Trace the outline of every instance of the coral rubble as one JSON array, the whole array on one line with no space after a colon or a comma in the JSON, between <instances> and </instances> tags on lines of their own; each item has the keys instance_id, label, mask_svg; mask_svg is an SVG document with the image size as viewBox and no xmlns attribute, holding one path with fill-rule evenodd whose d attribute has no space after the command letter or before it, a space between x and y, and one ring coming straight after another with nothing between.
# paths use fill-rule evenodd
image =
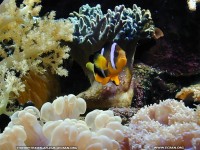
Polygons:
<instances>
[{"instance_id":1,"label":"coral rubble","mask_svg":"<svg viewBox=\"0 0 200 150\"><path fill-rule=\"evenodd\" d=\"M62 19L58 20L54 20L55 12L50 12L47 16L39 17L39 13L41 8L40 0L24 0L20 7L17 6L15 0L4 0L0 6L0 73L0 114L4 113L8 114L11 113L6 108L9 103L12 103L13 99L17 99L23 91L27 90L22 80L23 77L28 75L30 71L34 72L37 75L43 74L49 69L51 73L66 76L67 72L61 65L64 59L68 58L69 47L61 45L61 41L71 41L73 29L72 25L69 21Z\"/></svg>"},{"instance_id":2,"label":"coral rubble","mask_svg":"<svg viewBox=\"0 0 200 150\"><path fill-rule=\"evenodd\" d=\"M112 107L108 109L113 111L115 116L120 116L122 120L122 124L125 125L129 124L132 116L137 113L137 112L139 109L140 108L136 108L130 107L132 108L128 107L120 107L122 108L116 107Z\"/></svg>"}]
</instances>

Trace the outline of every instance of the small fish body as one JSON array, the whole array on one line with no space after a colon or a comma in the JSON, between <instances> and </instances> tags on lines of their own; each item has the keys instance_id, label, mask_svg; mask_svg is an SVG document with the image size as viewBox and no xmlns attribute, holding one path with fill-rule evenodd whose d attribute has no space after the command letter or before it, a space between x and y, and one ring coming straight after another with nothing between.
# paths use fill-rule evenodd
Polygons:
<instances>
[{"instance_id":1,"label":"small fish body","mask_svg":"<svg viewBox=\"0 0 200 150\"><path fill-rule=\"evenodd\" d=\"M119 76L118 76L119 74L123 69L126 66L127 60L125 51L121 49L119 45L117 43L114 43L107 45L101 49L100 53L95 54L92 59L92 62L88 62L86 65L87 68L93 72L95 80L98 82L103 84L104 85L111 81L112 81L117 85L121 84L120 83Z\"/></svg>"}]
</instances>

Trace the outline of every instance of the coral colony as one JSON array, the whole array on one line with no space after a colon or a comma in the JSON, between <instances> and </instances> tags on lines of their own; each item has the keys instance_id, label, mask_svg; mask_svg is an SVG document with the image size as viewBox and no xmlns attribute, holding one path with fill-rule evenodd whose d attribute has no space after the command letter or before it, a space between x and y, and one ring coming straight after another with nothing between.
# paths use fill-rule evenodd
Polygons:
<instances>
[{"instance_id":1,"label":"coral colony","mask_svg":"<svg viewBox=\"0 0 200 150\"><path fill-rule=\"evenodd\" d=\"M82 6L79 10L79 12L75 12L71 13L69 19L74 25L73 42L68 42L71 49L72 47L71 55L74 60L80 65L90 80L91 86L88 90L79 94L79 96L85 99L89 103L88 108L95 108L98 101L104 101L105 97L110 100L99 104L99 108L107 108L111 106L129 106L131 103L130 98L131 100L133 96L132 81L132 67L134 60L134 56L136 49L137 42L141 39L149 38L153 35L154 31L154 25L152 20L150 10L145 10L140 8L135 5L131 8L127 8L123 5L116 6L114 10L108 9L106 14L103 14L102 10L100 5L96 5L95 7L91 7L87 4ZM116 41L122 49L126 52L127 62L127 66L119 74L120 85L116 87L112 82L109 83L103 86L95 81L92 73L87 69L85 64L89 61L90 56L96 52L102 49L106 43L111 43Z\"/></svg>"},{"instance_id":2,"label":"coral colony","mask_svg":"<svg viewBox=\"0 0 200 150\"><path fill-rule=\"evenodd\" d=\"M75 12L71 13L69 19L74 25L73 42L69 43L70 47L76 49L76 51L72 51L71 54L75 61L80 64L80 65L87 73L85 65L89 60L90 55L91 55L98 51L103 47L106 42L115 42L119 43L120 47L126 51L128 57L130 57L129 64L133 63L134 56L136 44L141 38L150 38L154 31L154 27L149 10L143 10L135 5L133 5L133 8L125 8L125 5L116 6L114 11L108 9L107 14L103 14L100 4L94 7L90 7L88 4L82 6L79 10L79 12Z\"/></svg>"},{"instance_id":3,"label":"coral colony","mask_svg":"<svg viewBox=\"0 0 200 150\"><path fill-rule=\"evenodd\" d=\"M39 14L41 7L40 0L24 0L20 7L17 7L15 0L4 0L0 6L0 96L0 114L6 114L10 116L11 120L7 127L0 133L0 150L13 150L23 148L42 149L47 148L56 149L59 147L83 150L137 150L144 149L150 150L155 148L170 149L187 149L196 150L200 149L200 105L194 109L187 107L181 102L174 99L167 99L159 102L159 104L153 104L142 108L130 118L130 122L124 125L120 116L115 116L113 110L103 110L97 109L97 107L108 108L112 106L130 106L133 95L133 88L132 67L134 60L134 56L138 40L145 38L151 38L155 33L155 29L149 10L144 10L134 4L132 8L126 8L124 5L116 6L114 10L108 10L105 15L101 10L101 6L90 7L89 5L83 5L78 12L71 13L69 19L64 19L54 20L55 12L50 12L47 16L40 17ZM90 57L96 53L104 47L106 43L116 43L124 50L127 56L127 65L119 74L120 83L117 85L109 81L106 85L96 82L92 73L86 69L86 65ZM63 60L68 58L70 48L71 50L71 56L82 68L86 75L90 79L91 86L88 90L76 96L72 94L61 96L49 103L48 97L54 86L47 84L54 80L53 74L57 74L61 76L68 76L68 71L62 67ZM192 93L194 101L199 101L199 84L187 88L183 88L176 96L183 99ZM37 105L24 108L10 108L16 100L20 103L26 102L27 97L31 98ZM89 112L85 111L88 107L92 110Z\"/></svg>"},{"instance_id":4,"label":"coral colony","mask_svg":"<svg viewBox=\"0 0 200 150\"><path fill-rule=\"evenodd\" d=\"M87 114L84 120L80 120L80 114L84 114L86 110L86 103L83 98L78 98L72 94L64 97L59 97L51 103L48 102L43 105L40 111L35 107L31 106L27 107L23 110L15 112L11 117L11 121L0 136L0 148L4 150L12 150L16 149L16 146L53 146L76 146L82 150L106 149L110 150L119 149L152 149L156 146L161 146L176 147L193 148L197 150L199 148L200 136L200 118L199 114L200 110L199 107L196 111L184 106L183 102L178 102L173 99L169 99L151 106L143 108L135 115L131 119L129 126L123 126L121 123L121 117L117 116L114 116L113 111L109 110L104 111L96 109ZM125 139L129 138L129 142Z\"/></svg>"},{"instance_id":5,"label":"coral colony","mask_svg":"<svg viewBox=\"0 0 200 150\"><path fill-rule=\"evenodd\" d=\"M39 1L26 1L18 8L16 5L15 0L5 0L0 6L0 42L0 56L1 60L0 65L0 78L1 82L0 91L0 114L4 113L9 114L9 110L6 110L7 105L13 103L13 100L20 96L21 92L25 91L25 84L22 78L27 76L30 72L34 72L34 74L44 74L48 70L52 73L67 76L67 71L61 66L63 59L67 59L69 55L68 56L69 48L66 46L61 46L60 43L61 40L68 41L72 41L72 31L73 33L72 25L69 21L65 20L54 20L55 13L51 12L49 15L42 18L38 17L39 12L41 8L41 5L34 5L39 3Z\"/></svg>"}]
</instances>

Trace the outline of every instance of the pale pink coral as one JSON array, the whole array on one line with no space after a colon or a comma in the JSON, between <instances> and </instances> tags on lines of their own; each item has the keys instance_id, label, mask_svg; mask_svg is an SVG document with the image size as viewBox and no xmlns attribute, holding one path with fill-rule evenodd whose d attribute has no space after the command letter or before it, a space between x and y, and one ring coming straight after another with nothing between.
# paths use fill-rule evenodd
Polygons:
<instances>
[{"instance_id":1,"label":"pale pink coral","mask_svg":"<svg viewBox=\"0 0 200 150\"><path fill-rule=\"evenodd\" d=\"M183 102L179 102L175 100L171 99L167 99L159 104L155 104L147 107L141 108L136 115L132 117L131 122L127 131L127 135L129 135L131 147L132 150L139 149L152 149L156 146L181 146L185 148L193 148L198 145L195 139L200 138L200 129L197 111L195 111L185 106Z\"/></svg>"},{"instance_id":2,"label":"pale pink coral","mask_svg":"<svg viewBox=\"0 0 200 150\"><path fill-rule=\"evenodd\" d=\"M75 95L71 94L67 95L69 96L61 96L54 100L53 103L48 102L43 105L41 109L41 119L44 121L52 121L60 119L71 118L77 119L80 115L80 114L84 114L86 110L86 104L85 100L81 98L77 98Z\"/></svg>"},{"instance_id":3,"label":"pale pink coral","mask_svg":"<svg viewBox=\"0 0 200 150\"><path fill-rule=\"evenodd\" d=\"M11 117L11 121L8 126L13 127L17 126L15 125L19 125L23 126L25 132L27 137L25 141L23 142L27 145L32 146L45 146L47 143L48 142L44 135L43 136L42 129L42 122L41 124L38 120L40 116L40 113L38 109L34 107L31 106L24 109L25 110L15 112Z\"/></svg>"},{"instance_id":4,"label":"pale pink coral","mask_svg":"<svg viewBox=\"0 0 200 150\"><path fill-rule=\"evenodd\" d=\"M19 125L15 125L17 126L8 127L7 126L2 134L0 134L0 149L5 150L15 150L17 145L24 146L26 146L24 142L26 140L27 136L25 130L24 132L24 127Z\"/></svg>"},{"instance_id":5,"label":"pale pink coral","mask_svg":"<svg viewBox=\"0 0 200 150\"><path fill-rule=\"evenodd\" d=\"M31 106L24 109L24 110L15 112L11 117L11 121L8 126L2 134L0 134L0 149L5 150L15 150L17 146L77 146L81 150L92 150L97 149L101 150L106 149L120 149L120 143L124 138L124 133L123 135L124 128L121 122L121 118L114 115L112 111L108 111L96 110L91 112L87 115L85 120L77 120L80 114L85 112L84 100L71 94L63 97L59 97L52 103L54 104L48 103L44 104L44 108L43 106L41 112L36 108ZM15 141L8 141L14 137ZM48 113L44 116L43 112ZM77 119L72 119L74 117ZM106 118L104 121L104 116ZM52 115L52 119L50 118ZM4 142L7 140L8 142ZM70 117L71 119L67 118ZM73 111L70 110L73 109Z\"/></svg>"}]
</instances>

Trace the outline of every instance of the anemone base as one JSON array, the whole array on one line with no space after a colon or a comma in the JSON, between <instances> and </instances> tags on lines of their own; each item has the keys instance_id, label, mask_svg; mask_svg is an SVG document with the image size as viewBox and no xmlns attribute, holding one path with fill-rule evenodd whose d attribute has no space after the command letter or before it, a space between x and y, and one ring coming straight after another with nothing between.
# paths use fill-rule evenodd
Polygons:
<instances>
[{"instance_id":1,"label":"anemone base","mask_svg":"<svg viewBox=\"0 0 200 150\"><path fill-rule=\"evenodd\" d=\"M117 86L112 82L107 83L106 85L102 85L102 84L95 81L94 81L89 89L79 94L78 97L80 97L86 100L88 109L98 109L96 108L106 109L112 107L127 107L131 105L132 99L134 94L133 85L133 81L132 77L131 72L128 68L126 68L120 73L119 77L120 81L120 84L121 85Z\"/></svg>"}]
</instances>

